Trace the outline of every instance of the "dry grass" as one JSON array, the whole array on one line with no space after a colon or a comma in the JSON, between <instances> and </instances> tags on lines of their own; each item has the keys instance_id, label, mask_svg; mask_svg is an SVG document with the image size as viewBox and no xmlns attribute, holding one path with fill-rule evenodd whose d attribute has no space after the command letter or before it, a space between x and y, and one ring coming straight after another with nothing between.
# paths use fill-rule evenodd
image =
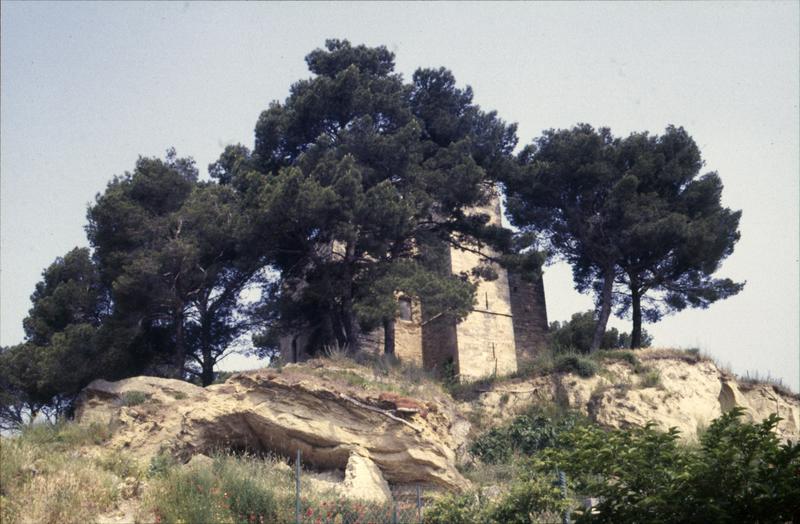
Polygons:
<instances>
[{"instance_id":1,"label":"dry grass","mask_svg":"<svg viewBox=\"0 0 800 524\"><path fill-rule=\"evenodd\" d=\"M42 425L30 429L15 437L0 439L2 458L0 462L0 498L0 519L3 523L32 522L47 524L81 524L92 521L101 513L112 507L119 496L119 477L90 458L78 452L80 446L95 444L107 432L100 426L80 426L73 424L60 424L56 426Z\"/></svg>"}]
</instances>

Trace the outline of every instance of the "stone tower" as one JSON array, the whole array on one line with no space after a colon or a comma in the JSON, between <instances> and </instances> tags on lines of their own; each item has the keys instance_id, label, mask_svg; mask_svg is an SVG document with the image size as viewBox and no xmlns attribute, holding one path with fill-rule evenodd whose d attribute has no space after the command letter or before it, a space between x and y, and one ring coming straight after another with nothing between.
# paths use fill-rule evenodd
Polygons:
<instances>
[{"instance_id":1,"label":"stone tower","mask_svg":"<svg viewBox=\"0 0 800 524\"><path fill-rule=\"evenodd\" d=\"M402 296L398 297L400 313L395 323L395 355L402 360L418 364L428 369L454 371L462 382L494 375L509 375L532 359L546 343L547 321L544 291L542 280L529 281L492 263L499 278L489 281L481 281L478 286L475 306L463 321L457 323L445 318L426 314L424 296L418 301ZM465 250L449 246L446 258L447 270L455 273L468 272L474 267L488 262L485 256L492 256L485 247ZM302 346L307 338L301 332L281 340L281 351L285 361L297 361L305 358ZM363 335L361 345L364 350L383 353L384 330L380 328ZM491 224L501 225L501 212L499 198L493 198L489 205L476 210L489 215Z\"/></svg>"}]
</instances>

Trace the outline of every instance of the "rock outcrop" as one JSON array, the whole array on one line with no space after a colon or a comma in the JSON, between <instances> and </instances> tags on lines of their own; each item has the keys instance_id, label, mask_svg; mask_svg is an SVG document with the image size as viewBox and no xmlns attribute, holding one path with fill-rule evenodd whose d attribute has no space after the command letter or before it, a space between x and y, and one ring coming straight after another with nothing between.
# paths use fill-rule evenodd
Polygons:
<instances>
[{"instance_id":1,"label":"rock outcrop","mask_svg":"<svg viewBox=\"0 0 800 524\"><path fill-rule=\"evenodd\" d=\"M144 461L164 450L187 461L195 454L207 454L219 449L245 449L293 457L300 451L303 463L322 470L346 470L344 490L362 490L375 500L386 498L388 491L387 483L427 483L457 490L467 484L455 467L455 446L450 433L451 417L437 402L424 402L399 395L382 393L322 379L299 366L287 366L280 372L269 369L236 374L223 384L201 388L181 381L141 376L116 382L94 381L83 391L76 416L81 423L96 421L111 423L117 427L108 446L128 450Z\"/></svg>"},{"instance_id":2,"label":"rock outcrop","mask_svg":"<svg viewBox=\"0 0 800 524\"><path fill-rule=\"evenodd\" d=\"M639 350L634 353L640 362L638 370L625 360L608 360L602 372L590 378L583 378L573 374L554 374L528 379L519 379L503 382L480 394L477 400L459 405L463 413L473 412L500 421L508 419L534 403L553 402L579 409L601 425L620 428L644 425L650 421L665 430L675 426L685 440L692 440L717 417L735 407L744 408L744 416L750 421L760 421L774 413L782 418L775 431L780 438L798 440L800 436L800 397L783 393L769 384L750 384L737 381L735 377L718 368L712 361L689 354L668 350Z\"/></svg>"}]
</instances>

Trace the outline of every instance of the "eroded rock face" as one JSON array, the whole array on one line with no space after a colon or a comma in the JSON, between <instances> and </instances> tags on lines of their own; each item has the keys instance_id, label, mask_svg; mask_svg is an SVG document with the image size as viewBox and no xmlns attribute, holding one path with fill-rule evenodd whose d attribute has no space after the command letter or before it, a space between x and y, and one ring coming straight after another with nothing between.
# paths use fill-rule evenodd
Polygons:
<instances>
[{"instance_id":1,"label":"eroded rock face","mask_svg":"<svg viewBox=\"0 0 800 524\"><path fill-rule=\"evenodd\" d=\"M378 486L383 479L393 483L429 483L452 489L463 487L466 483L455 467L455 447L449 432L450 418L434 404L396 397L379 397L378 393L326 383L287 366L281 374L269 369L236 374L223 384L201 388L181 381L151 377L135 377L117 382L95 381L83 391L76 416L81 423L94 421L113 422L117 427L109 446L133 451L145 461L163 449L186 460L198 453L210 453L217 449L249 449L293 457L299 448L305 463L324 470L345 470L356 455L355 471L368 472ZM352 483L364 476L353 473ZM379 471L370 470L370 463Z\"/></svg>"},{"instance_id":2,"label":"eroded rock face","mask_svg":"<svg viewBox=\"0 0 800 524\"><path fill-rule=\"evenodd\" d=\"M677 428L685 440L696 440L698 432L708 427L713 420L734 407L745 408L745 419L759 422L774 413L782 418L775 431L782 440L800 438L800 401L797 397L781 394L768 384L751 385L738 383L734 377L720 370L710 361L670 355L661 350L638 350L635 355L649 371L637 374L630 365L622 361L612 361L607 364L603 373L590 378L584 378L571 374L554 374L526 380L516 380L501 384L481 394L477 401L460 405L464 412L476 410L500 422L509 419L537 402L557 402L580 410L602 425L619 428L642 426L651 421L662 429ZM648 383L646 379L648 373L657 378Z\"/></svg>"}]
</instances>

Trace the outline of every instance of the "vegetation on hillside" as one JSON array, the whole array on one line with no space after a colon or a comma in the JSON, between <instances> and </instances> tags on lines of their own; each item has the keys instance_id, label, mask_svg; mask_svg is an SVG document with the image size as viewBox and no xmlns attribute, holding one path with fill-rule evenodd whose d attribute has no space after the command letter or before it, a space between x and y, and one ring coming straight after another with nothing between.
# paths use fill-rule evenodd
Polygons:
<instances>
[{"instance_id":1,"label":"vegetation on hillside","mask_svg":"<svg viewBox=\"0 0 800 524\"><path fill-rule=\"evenodd\" d=\"M424 300L424 318L463 319L474 306L477 283L498 277L492 261L519 272L526 280L539 278L546 253L572 262L577 289L596 292L599 308L555 327L553 368L589 376L596 370L591 361L573 354L620 346L643 347L649 342L641 323L687 307L703 307L739 292L742 285L713 275L736 243L740 213L720 206L722 182L714 172L699 176L702 163L699 148L685 130L670 125L660 137L637 132L623 139L582 124L570 130L549 130L516 155L516 127L475 103L471 87L459 87L452 72L444 68L418 68L408 80L395 71L395 57L387 48L352 45L347 40L331 40L305 57L311 76L293 83L285 100L272 102L257 118L253 147L229 145L208 169L211 180L202 180L193 159L169 149L165 158L139 158L131 171L113 177L88 208L86 230L89 247L71 250L45 269L34 291L23 343L0 349L0 426L11 429L38 418L68 415L78 392L96 377L112 380L143 373L213 384L221 358L235 350L274 358L279 338L302 331L308 336L292 340L299 353L321 356L332 346L358 356L363 333L384 326L384 352L394 355L393 327L401 299ZM452 275L446 262L449 247L483 252L485 261L469 271ZM480 208L505 195L517 233L493 223ZM634 319L630 336L604 330L613 307Z\"/></svg>"},{"instance_id":2,"label":"vegetation on hillside","mask_svg":"<svg viewBox=\"0 0 800 524\"><path fill-rule=\"evenodd\" d=\"M666 314L690 307L708 307L712 302L737 294L744 285L714 276L722 261L731 254L739 236L738 226L741 213L721 206L722 183L717 173L711 172L699 176L703 163L698 145L682 127L668 126L662 136L636 132L625 138L615 138L608 128L595 129L587 124L580 124L571 129L549 130L518 154L519 169L511 171L506 179L509 215L515 226L538 236L537 247L544 240L553 251L572 265L576 290L594 292L598 306L597 323L590 347L591 352L599 349L612 308L616 306L620 315L630 312L633 320L630 347L642 347L642 319L654 322Z\"/></svg>"},{"instance_id":3,"label":"vegetation on hillside","mask_svg":"<svg viewBox=\"0 0 800 524\"><path fill-rule=\"evenodd\" d=\"M773 415L759 423L744 422L740 409L734 409L715 420L695 445L680 444L676 430L661 433L652 426L622 430L607 430L591 424L575 423L574 415L553 419L534 414L522 415L505 426L491 430L474 441L471 451L486 462L509 462L513 471L510 481L495 499L486 498L486 491L445 497L427 512L426 522L476 524L508 522L526 523L559 521L558 512L568 510L576 522L632 523L638 522L688 523L789 522L800 518L800 484L797 480L800 469L800 443L780 442L773 431L779 417ZM566 473L568 497L563 497L556 480L556 470ZM587 497L593 498L593 505L588 508L579 503Z\"/></svg>"}]
</instances>

